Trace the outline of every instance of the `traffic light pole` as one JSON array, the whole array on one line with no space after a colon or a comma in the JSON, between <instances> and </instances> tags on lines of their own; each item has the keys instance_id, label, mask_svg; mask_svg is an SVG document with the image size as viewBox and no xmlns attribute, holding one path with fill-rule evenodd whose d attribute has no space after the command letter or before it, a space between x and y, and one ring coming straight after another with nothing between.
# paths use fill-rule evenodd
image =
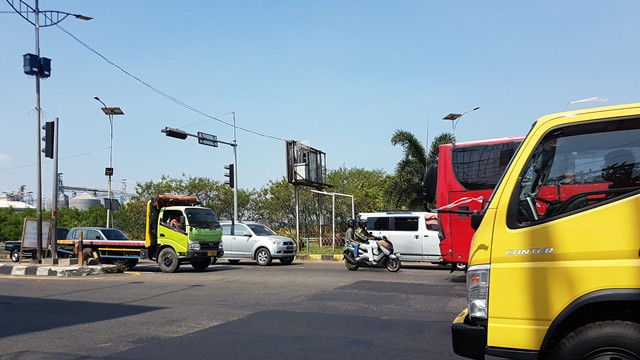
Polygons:
<instances>
[{"instance_id":1,"label":"traffic light pole","mask_svg":"<svg viewBox=\"0 0 640 360\"><path fill-rule=\"evenodd\" d=\"M37 205L36 209L37 213L37 256L36 260L39 264L42 259L42 196L41 161L41 153L40 142L41 136L40 132L41 124L41 114L40 91L40 71L35 75L36 83L36 111L37 133L37 160L36 164L37 170L36 186L37 196ZM40 59L39 34L39 1L35 0L35 38L36 56Z\"/></svg>"},{"instance_id":2,"label":"traffic light pole","mask_svg":"<svg viewBox=\"0 0 640 360\"><path fill-rule=\"evenodd\" d=\"M235 128L235 113L232 113L234 120L234 138L233 142L226 142L217 139L217 136L200 132L197 134L191 134L179 129L166 127L160 131L167 136L184 140L188 137L193 137L198 138L199 143L205 145L216 147L218 147L218 142L233 147L234 157L233 182L234 206L233 223L235 224L238 220L237 183L237 146Z\"/></svg>"},{"instance_id":3,"label":"traffic light pole","mask_svg":"<svg viewBox=\"0 0 640 360\"><path fill-rule=\"evenodd\" d=\"M232 112L233 120L234 137L233 141L234 163L234 184L233 188L234 196L234 225L238 220L238 209L237 190L238 186L237 185L237 154L236 129L235 116L235 112Z\"/></svg>"},{"instance_id":4,"label":"traffic light pole","mask_svg":"<svg viewBox=\"0 0 640 360\"><path fill-rule=\"evenodd\" d=\"M51 235L52 257L54 264L57 264L57 226L58 194L58 148L59 120L57 116L54 121L53 151L54 164L53 167L53 188L52 195L53 193L52 204L52 210L53 230Z\"/></svg>"}]
</instances>

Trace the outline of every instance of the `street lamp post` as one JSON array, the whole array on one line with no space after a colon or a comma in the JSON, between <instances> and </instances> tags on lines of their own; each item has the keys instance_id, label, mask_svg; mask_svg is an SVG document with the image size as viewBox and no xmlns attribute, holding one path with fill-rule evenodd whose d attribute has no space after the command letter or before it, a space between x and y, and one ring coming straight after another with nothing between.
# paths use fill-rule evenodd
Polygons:
<instances>
[{"instance_id":1,"label":"street lamp post","mask_svg":"<svg viewBox=\"0 0 640 360\"><path fill-rule=\"evenodd\" d=\"M460 119L461 117L470 112L475 111L479 109L479 106L474 108L466 111L460 114L461 113L451 113L447 115L442 119L445 120L449 120L452 122L452 126L454 137L455 139L455 129L457 125L457 123Z\"/></svg>"},{"instance_id":2,"label":"street lamp post","mask_svg":"<svg viewBox=\"0 0 640 360\"><path fill-rule=\"evenodd\" d=\"M37 198L37 233L36 237L37 241L37 261L40 262L42 258L42 195L41 172L41 152L40 143L41 115L40 92L40 77L49 77L49 74L43 74L43 65L40 57L39 36L39 31L40 27L46 27L56 25L65 19L70 15L82 20L91 20L92 18L87 16L52 10L39 11L39 1L35 0L35 8L20 0L7 0L7 2L15 11L35 28L35 43L36 51L35 58L38 63L36 71L31 70L28 75L35 75L36 81L36 116L37 124L36 129L37 139L36 143L37 153L36 165L37 169L36 182ZM42 23L40 21L40 13L44 16ZM50 68L45 71L50 71Z\"/></svg>"},{"instance_id":3,"label":"street lamp post","mask_svg":"<svg viewBox=\"0 0 640 360\"><path fill-rule=\"evenodd\" d=\"M105 170L105 175L108 176L108 204L104 204L107 208L107 216L106 227L109 228L110 226L110 218L112 206L111 179L113 174L112 155L113 131L113 115L124 115L123 111L118 107L108 107L99 97L95 96L93 98L98 101L103 105L102 109L104 113L108 116L110 125L110 135L109 158L109 166Z\"/></svg>"}]
</instances>

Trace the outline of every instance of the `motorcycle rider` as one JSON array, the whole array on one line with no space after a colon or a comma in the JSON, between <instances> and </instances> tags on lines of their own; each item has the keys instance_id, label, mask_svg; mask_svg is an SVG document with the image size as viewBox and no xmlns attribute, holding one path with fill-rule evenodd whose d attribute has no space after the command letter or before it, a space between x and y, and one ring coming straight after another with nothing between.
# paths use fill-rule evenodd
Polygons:
<instances>
[{"instance_id":1,"label":"motorcycle rider","mask_svg":"<svg viewBox=\"0 0 640 360\"><path fill-rule=\"evenodd\" d=\"M373 248L375 245L375 241L371 240L368 232L366 229L367 219L360 219L354 233L355 240L360 242L360 248L367 251L367 254L360 257L360 259L367 260L371 260L372 264L375 265L377 264L373 256Z\"/></svg>"},{"instance_id":2,"label":"motorcycle rider","mask_svg":"<svg viewBox=\"0 0 640 360\"><path fill-rule=\"evenodd\" d=\"M354 260L357 261L359 260L358 254L359 248L359 242L355 241L354 233L357 222L355 219L349 218L347 221L348 230L345 233L346 243L349 243L353 248L354 254Z\"/></svg>"}]
</instances>

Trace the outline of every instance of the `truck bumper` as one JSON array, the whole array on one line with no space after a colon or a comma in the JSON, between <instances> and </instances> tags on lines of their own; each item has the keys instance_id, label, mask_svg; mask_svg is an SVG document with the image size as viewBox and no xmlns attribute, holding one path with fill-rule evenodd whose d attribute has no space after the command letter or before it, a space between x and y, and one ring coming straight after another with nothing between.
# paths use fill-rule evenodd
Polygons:
<instances>
[{"instance_id":1,"label":"truck bumper","mask_svg":"<svg viewBox=\"0 0 640 360\"><path fill-rule=\"evenodd\" d=\"M457 355L480 360L485 358L486 338L486 328L471 323L468 318L468 311L466 308L458 315L451 326L453 350Z\"/></svg>"},{"instance_id":2,"label":"truck bumper","mask_svg":"<svg viewBox=\"0 0 640 360\"><path fill-rule=\"evenodd\" d=\"M221 257L224 255L224 251L218 250L202 250L196 251L192 250L188 250L186 254L186 258L189 259L197 259L207 257Z\"/></svg>"}]
</instances>

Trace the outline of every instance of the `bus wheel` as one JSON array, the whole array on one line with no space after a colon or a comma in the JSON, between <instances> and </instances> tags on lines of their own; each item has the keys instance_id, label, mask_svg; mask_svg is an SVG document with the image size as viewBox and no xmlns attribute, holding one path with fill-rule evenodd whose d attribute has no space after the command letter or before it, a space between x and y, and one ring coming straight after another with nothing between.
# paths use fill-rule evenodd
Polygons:
<instances>
[{"instance_id":1,"label":"bus wheel","mask_svg":"<svg viewBox=\"0 0 640 360\"><path fill-rule=\"evenodd\" d=\"M549 359L582 359L586 360L607 359L640 359L640 323L625 321L603 321L586 325L575 330L564 338L560 342L549 354Z\"/></svg>"},{"instance_id":2,"label":"bus wheel","mask_svg":"<svg viewBox=\"0 0 640 360\"><path fill-rule=\"evenodd\" d=\"M179 268L180 264L178 257L175 251L170 247L168 247L163 249L160 253L158 257L158 264L161 271L167 273L171 273L175 272Z\"/></svg>"}]
</instances>

